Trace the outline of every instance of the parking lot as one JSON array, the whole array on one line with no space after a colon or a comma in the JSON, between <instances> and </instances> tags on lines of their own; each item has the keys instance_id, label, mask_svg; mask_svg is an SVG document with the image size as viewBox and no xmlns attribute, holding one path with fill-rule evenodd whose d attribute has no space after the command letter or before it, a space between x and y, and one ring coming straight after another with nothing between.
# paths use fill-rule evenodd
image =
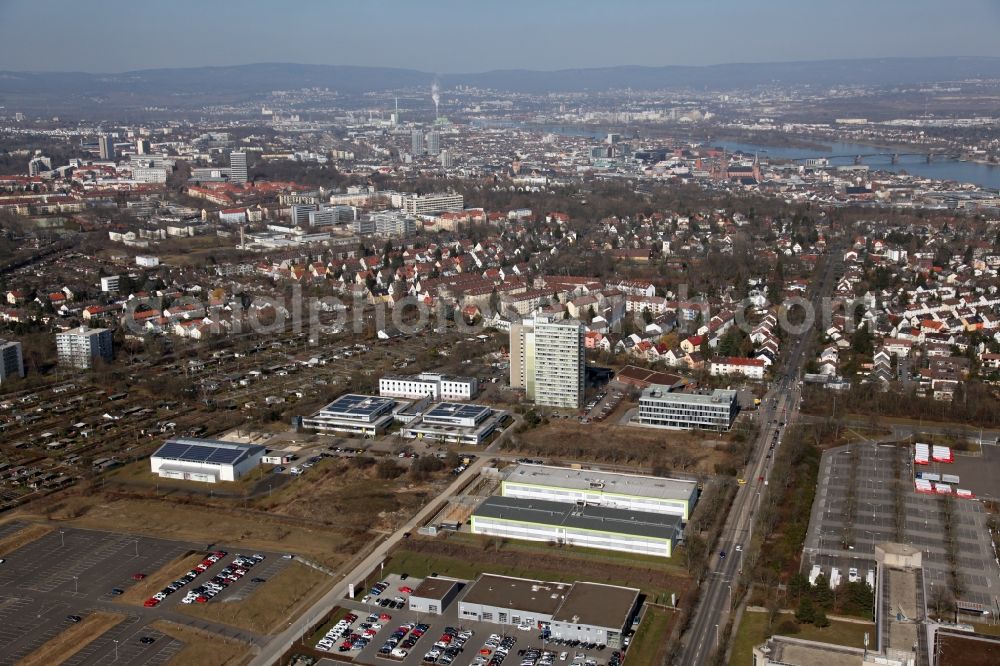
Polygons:
<instances>
[{"instance_id":1,"label":"parking lot","mask_svg":"<svg viewBox=\"0 0 1000 666\"><path fill-rule=\"evenodd\" d=\"M341 605L357 617L337 633L328 650L332 655L350 658L356 663L378 666L395 663L411 666L438 664L445 666L496 666L501 663L508 665L543 666L550 663L583 666L603 666L613 663L613 650L559 644L544 640L537 628L521 630L514 626L471 621L457 618L458 599L451 602L440 615L408 611L408 590L417 589L422 579L390 574L380 581L368 581L369 585L379 582L385 582L384 591L377 595L371 594L371 587L358 593L356 600L347 600ZM352 636L364 637L366 630L370 636L362 649L340 650ZM398 637L392 649L405 651L380 653L394 633ZM380 605L379 600L403 600L403 608ZM323 659L322 664L340 663L333 659Z\"/></svg>"},{"instance_id":2,"label":"parking lot","mask_svg":"<svg viewBox=\"0 0 1000 666\"><path fill-rule=\"evenodd\" d=\"M119 597L137 583L136 574L155 575L166 564L191 553L206 553L206 544L190 544L162 539L64 527L56 529L6 555L0 566L0 664L14 664L74 625L73 617L83 619L95 612L116 613L124 619L71 656L64 664L83 665L113 662L134 665L166 663L184 647L183 643L149 627L151 621L163 619L200 628L230 639L248 642L253 636L245 631L201 620L176 612L187 587L182 587L154 608L125 603ZM269 553L240 580L231 582L210 604L244 598L290 563L279 554ZM235 550L198 576L206 581L213 578L236 557ZM0 539L15 534L27 524L15 522L0 526Z\"/></svg>"},{"instance_id":3,"label":"parking lot","mask_svg":"<svg viewBox=\"0 0 1000 666\"><path fill-rule=\"evenodd\" d=\"M949 531L956 543L957 565L965 590L961 600L996 608L995 598L1000 590L1000 571L995 561L984 508L978 501L916 493L913 485L914 471L911 450L906 447L865 443L831 449L823 454L816 497L805 546L804 568L807 573L812 564L820 564L829 578L832 567L837 566L846 581L848 568L857 567L863 579L874 558L874 544L884 542L904 542L923 550L924 575L929 595L935 585L948 586L950 567L947 557L946 538ZM897 533L897 495L900 502L902 538Z\"/></svg>"}]
</instances>

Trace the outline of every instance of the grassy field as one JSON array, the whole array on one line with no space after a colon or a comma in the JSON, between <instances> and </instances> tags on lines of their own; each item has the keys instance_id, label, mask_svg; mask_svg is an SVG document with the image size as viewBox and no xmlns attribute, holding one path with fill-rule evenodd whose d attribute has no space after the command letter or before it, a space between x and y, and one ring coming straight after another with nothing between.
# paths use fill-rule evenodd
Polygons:
<instances>
[{"instance_id":1,"label":"grassy field","mask_svg":"<svg viewBox=\"0 0 1000 666\"><path fill-rule=\"evenodd\" d=\"M72 625L62 632L51 639L19 662L19 666L48 666L64 662L113 627L125 619L123 615L104 612L95 612L88 615L80 622Z\"/></svg>"},{"instance_id":2,"label":"grassy field","mask_svg":"<svg viewBox=\"0 0 1000 666\"><path fill-rule=\"evenodd\" d=\"M752 649L772 635L780 633L778 626L785 621L794 621L794 616L790 614L780 614L774 626L768 627L768 613L746 611L743 615L742 620L736 634L730 661L730 665L743 665L752 663ZM822 629L806 624L799 625L799 633L787 634L796 638L861 648L864 644L864 634L868 633L871 641L874 641L874 623L854 623L831 620L830 626Z\"/></svg>"},{"instance_id":3,"label":"grassy field","mask_svg":"<svg viewBox=\"0 0 1000 666\"><path fill-rule=\"evenodd\" d=\"M165 620L157 620L150 624L151 627L184 643L185 647L167 663L174 666L235 666L244 663L248 649L244 644L227 640L213 634Z\"/></svg>"},{"instance_id":4,"label":"grassy field","mask_svg":"<svg viewBox=\"0 0 1000 666\"><path fill-rule=\"evenodd\" d=\"M155 572L142 572L147 574L146 578L130 587L117 599L122 602L141 606L145 600L185 573L190 570L204 559L206 553L195 553L189 552L169 562Z\"/></svg>"},{"instance_id":5,"label":"grassy field","mask_svg":"<svg viewBox=\"0 0 1000 666\"><path fill-rule=\"evenodd\" d=\"M415 538L394 550L386 564L386 570L424 578L433 573L471 580L486 569L495 574L562 582L572 582L581 578L606 584L639 587L654 601L669 598L671 591L682 598L690 583L687 577L664 569L610 561L584 556L569 549L549 548L547 552L519 549L520 544L501 543L499 550L489 543L474 545L458 540L430 540Z\"/></svg>"},{"instance_id":6,"label":"grassy field","mask_svg":"<svg viewBox=\"0 0 1000 666\"><path fill-rule=\"evenodd\" d=\"M5 556L46 535L54 529L52 526L40 524L31 524L0 540L0 556Z\"/></svg>"},{"instance_id":7,"label":"grassy field","mask_svg":"<svg viewBox=\"0 0 1000 666\"><path fill-rule=\"evenodd\" d=\"M653 607L649 607L629 647L627 661L631 664L661 664L668 647L667 638L671 626L678 613Z\"/></svg>"},{"instance_id":8,"label":"grassy field","mask_svg":"<svg viewBox=\"0 0 1000 666\"><path fill-rule=\"evenodd\" d=\"M179 607L180 611L191 616L236 626L260 633L272 633L276 630L282 628L304 608L305 602L321 595L334 583L332 578L312 568L293 562L278 574L272 577L249 596L240 601L193 604Z\"/></svg>"}]
</instances>

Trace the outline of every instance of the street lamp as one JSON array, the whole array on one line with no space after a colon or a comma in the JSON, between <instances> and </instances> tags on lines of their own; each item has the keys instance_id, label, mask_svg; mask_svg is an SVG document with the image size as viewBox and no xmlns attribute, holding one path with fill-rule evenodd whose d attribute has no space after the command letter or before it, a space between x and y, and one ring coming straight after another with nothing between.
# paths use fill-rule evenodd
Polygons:
<instances>
[{"instance_id":1,"label":"street lamp","mask_svg":"<svg viewBox=\"0 0 1000 666\"><path fill-rule=\"evenodd\" d=\"M78 594L78 576L73 575L74 585L74 595Z\"/></svg>"},{"instance_id":2,"label":"street lamp","mask_svg":"<svg viewBox=\"0 0 1000 666\"><path fill-rule=\"evenodd\" d=\"M118 659L118 646L119 640L115 639L113 639L113 641L115 649L115 661L119 660Z\"/></svg>"},{"instance_id":3,"label":"street lamp","mask_svg":"<svg viewBox=\"0 0 1000 666\"><path fill-rule=\"evenodd\" d=\"M61 547L64 547L65 543L64 542L64 537L65 533L64 530L59 530L60 537L61 541Z\"/></svg>"}]
</instances>

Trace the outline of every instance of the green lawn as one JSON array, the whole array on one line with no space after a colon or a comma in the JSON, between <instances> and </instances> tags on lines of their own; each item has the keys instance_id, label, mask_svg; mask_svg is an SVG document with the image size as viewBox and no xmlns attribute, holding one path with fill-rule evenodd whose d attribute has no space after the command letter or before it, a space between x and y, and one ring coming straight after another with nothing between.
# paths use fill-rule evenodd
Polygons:
<instances>
[{"instance_id":1,"label":"green lawn","mask_svg":"<svg viewBox=\"0 0 1000 666\"><path fill-rule=\"evenodd\" d=\"M731 666L745 666L752 663L752 648L760 644L770 636L778 632L777 626L786 620L794 620L794 616L790 614L781 614L772 628L767 627L767 613L744 612L740 625L736 634L730 661ZM787 634L796 638L861 648L864 648L864 634L869 633L870 643L874 644L875 632L873 623L861 624L831 620L831 626L821 629L805 624L799 625L800 631L796 634Z\"/></svg>"},{"instance_id":2,"label":"green lawn","mask_svg":"<svg viewBox=\"0 0 1000 666\"><path fill-rule=\"evenodd\" d=\"M658 608L648 607L641 623L629 647L627 661L632 664L658 664L662 662L662 657L667 647L666 640L674 613Z\"/></svg>"},{"instance_id":3,"label":"green lawn","mask_svg":"<svg viewBox=\"0 0 1000 666\"><path fill-rule=\"evenodd\" d=\"M386 572L407 573L412 576L423 578L435 573L444 576L470 580L475 580L484 569L483 562L442 555L421 553L409 550L405 546L392 553L385 565ZM533 562L537 562L537 566L496 562L489 562L489 572L498 575L570 583L580 579L587 570L587 561L582 557L579 566L570 571L547 566L544 552L539 551L538 557L527 558ZM651 601L669 603L670 593L674 592L682 596L684 591L677 589L663 589L659 586L640 586L627 579L627 570L623 570L623 576L603 577L599 576L592 578L598 582L614 585L643 587L643 591L649 595ZM559 551L560 558L564 555L564 551ZM511 546L507 544L503 547L507 549Z\"/></svg>"}]
</instances>

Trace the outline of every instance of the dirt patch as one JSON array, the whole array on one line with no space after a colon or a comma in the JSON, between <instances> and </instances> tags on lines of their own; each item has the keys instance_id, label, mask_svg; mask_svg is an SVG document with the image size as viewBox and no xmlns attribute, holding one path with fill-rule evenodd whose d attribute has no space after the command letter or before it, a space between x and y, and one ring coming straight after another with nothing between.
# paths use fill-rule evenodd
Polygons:
<instances>
[{"instance_id":1,"label":"dirt patch","mask_svg":"<svg viewBox=\"0 0 1000 666\"><path fill-rule=\"evenodd\" d=\"M176 558L134 585L118 598L122 602L131 604L140 605L151 596L193 568L204 559L205 554L189 552Z\"/></svg>"},{"instance_id":2,"label":"dirt patch","mask_svg":"<svg viewBox=\"0 0 1000 666\"><path fill-rule=\"evenodd\" d=\"M223 623L261 633L272 633L276 630L287 626L287 622L297 616L307 602L322 595L334 582L332 578L312 568L295 562L271 578L244 600L228 602L213 602L203 605L180 606L180 611L199 618Z\"/></svg>"},{"instance_id":3,"label":"dirt patch","mask_svg":"<svg viewBox=\"0 0 1000 666\"><path fill-rule=\"evenodd\" d=\"M74 624L44 644L19 662L18 666L50 666L63 663L79 651L116 625L125 619L123 615L104 612L95 612L85 617L81 622Z\"/></svg>"},{"instance_id":4,"label":"dirt patch","mask_svg":"<svg viewBox=\"0 0 1000 666\"><path fill-rule=\"evenodd\" d=\"M31 524L0 540L0 556L5 556L50 533L54 528L48 525L36 524Z\"/></svg>"},{"instance_id":5,"label":"dirt patch","mask_svg":"<svg viewBox=\"0 0 1000 666\"><path fill-rule=\"evenodd\" d=\"M185 647L170 660L168 664L178 666L206 665L219 666L235 666L244 662L244 656L248 650L246 645L224 639L215 634L164 620L153 621L149 626L184 643Z\"/></svg>"},{"instance_id":6,"label":"dirt patch","mask_svg":"<svg viewBox=\"0 0 1000 666\"><path fill-rule=\"evenodd\" d=\"M715 465L726 462L729 456L725 449L736 434L726 435L714 446L705 446L706 433L690 433L619 425L610 421L582 424L575 419L554 419L549 422L510 436L503 446L506 451L577 461L590 461L644 467L647 471L657 466L690 473L715 473Z\"/></svg>"}]
</instances>

